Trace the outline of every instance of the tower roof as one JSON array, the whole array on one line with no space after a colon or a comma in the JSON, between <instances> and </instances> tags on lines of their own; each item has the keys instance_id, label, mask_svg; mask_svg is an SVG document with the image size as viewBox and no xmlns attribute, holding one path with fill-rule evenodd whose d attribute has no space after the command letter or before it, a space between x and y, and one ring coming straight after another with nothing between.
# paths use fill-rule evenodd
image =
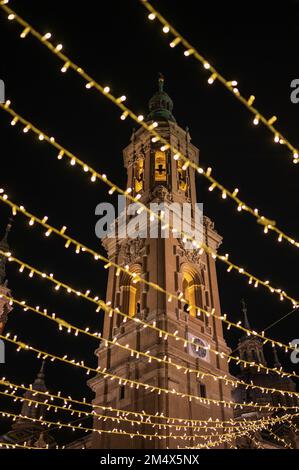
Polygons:
<instances>
[{"instance_id":1,"label":"tower roof","mask_svg":"<svg viewBox=\"0 0 299 470\"><path fill-rule=\"evenodd\" d=\"M10 218L8 223L6 227L5 233L1 241L0 242L0 249L4 252L9 252L8 235L12 226L12 219ZM6 275L5 267L7 259L6 257L0 254L0 284L2 284L5 279Z\"/></svg>"},{"instance_id":2,"label":"tower roof","mask_svg":"<svg viewBox=\"0 0 299 470\"><path fill-rule=\"evenodd\" d=\"M169 96L164 90L164 76L161 74L159 74L158 85L159 89L152 97L149 101L149 113L147 117L147 121L159 121L164 120L168 121L177 122L176 121L172 113L173 107L173 101Z\"/></svg>"},{"instance_id":3,"label":"tower roof","mask_svg":"<svg viewBox=\"0 0 299 470\"><path fill-rule=\"evenodd\" d=\"M39 395L35 392L41 391L39 392L47 392L47 388L45 383L44 364L44 360L41 367L37 375L37 376L32 385L32 391L27 391L25 394L25 398L30 399L41 402L41 405L36 406L33 402L32 404L26 400L23 403L21 414L25 417L38 418L41 412L43 405L44 400L45 402L45 397L43 394Z\"/></svg>"}]
</instances>

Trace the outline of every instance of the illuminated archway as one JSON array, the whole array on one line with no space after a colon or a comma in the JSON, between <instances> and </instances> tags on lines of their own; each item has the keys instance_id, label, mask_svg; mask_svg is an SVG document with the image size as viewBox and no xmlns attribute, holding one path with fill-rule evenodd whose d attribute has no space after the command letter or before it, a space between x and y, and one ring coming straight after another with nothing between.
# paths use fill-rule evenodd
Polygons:
<instances>
[{"instance_id":1,"label":"illuminated archway","mask_svg":"<svg viewBox=\"0 0 299 470\"><path fill-rule=\"evenodd\" d=\"M122 300L121 303L122 311L131 317L135 316L140 312L141 306L141 289L140 282L138 279L141 273L141 265L137 264L128 268L133 275L125 273L122 277L120 281L120 285L121 295Z\"/></svg>"},{"instance_id":2,"label":"illuminated archway","mask_svg":"<svg viewBox=\"0 0 299 470\"><path fill-rule=\"evenodd\" d=\"M198 272L192 267L187 265L183 265L182 270L182 283L183 297L191 306L188 311L193 318L197 316L196 306L201 307L201 309L203 305L202 296L202 284L200 276Z\"/></svg>"}]
</instances>

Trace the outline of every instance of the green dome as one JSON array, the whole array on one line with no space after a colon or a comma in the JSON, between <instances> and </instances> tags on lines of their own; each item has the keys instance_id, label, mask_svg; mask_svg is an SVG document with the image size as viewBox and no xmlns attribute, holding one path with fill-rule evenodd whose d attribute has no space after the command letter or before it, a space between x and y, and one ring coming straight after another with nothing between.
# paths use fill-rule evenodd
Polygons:
<instances>
[{"instance_id":1,"label":"green dome","mask_svg":"<svg viewBox=\"0 0 299 470\"><path fill-rule=\"evenodd\" d=\"M147 121L159 121L164 120L168 121L177 122L176 121L172 113L173 107L173 102L167 93L163 90L164 82L164 78L160 73L159 80L159 89L152 97L149 102L149 113L147 117Z\"/></svg>"}]
</instances>

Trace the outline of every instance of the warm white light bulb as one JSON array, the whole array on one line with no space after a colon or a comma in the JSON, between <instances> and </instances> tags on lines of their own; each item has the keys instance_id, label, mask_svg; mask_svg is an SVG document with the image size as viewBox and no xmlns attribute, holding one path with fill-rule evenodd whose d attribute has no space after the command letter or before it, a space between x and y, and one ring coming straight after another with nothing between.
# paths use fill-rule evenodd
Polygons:
<instances>
[{"instance_id":1,"label":"warm white light bulb","mask_svg":"<svg viewBox=\"0 0 299 470\"><path fill-rule=\"evenodd\" d=\"M49 32L45 34L42 39L45 40L46 40L50 39L52 35L51 36L51 32L50 34Z\"/></svg>"}]
</instances>

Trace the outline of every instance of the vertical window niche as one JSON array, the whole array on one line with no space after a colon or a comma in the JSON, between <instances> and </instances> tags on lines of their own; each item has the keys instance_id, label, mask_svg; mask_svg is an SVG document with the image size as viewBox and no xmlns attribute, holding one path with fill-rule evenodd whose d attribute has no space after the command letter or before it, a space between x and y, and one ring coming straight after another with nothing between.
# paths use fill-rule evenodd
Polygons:
<instances>
[{"instance_id":1,"label":"vertical window niche","mask_svg":"<svg viewBox=\"0 0 299 470\"><path fill-rule=\"evenodd\" d=\"M202 398L206 398L207 397L206 390L206 386L204 384L200 383L198 385L198 396Z\"/></svg>"},{"instance_id":2,"label":"vertical window niche","mask_svg":"<svg viewBox=\"0 0 299 470\"><path fill-rule=\"evenodd\" d=\"M187 190L187 170L183 169L184 163L182 159L180 159L177 161L178 179L178 188L182 191L186 192Z\"/></svg>"},{"instance_id":3,"label":"vertical window niche","mask_svg":"<svg viewBox=\"0 0 299 470\"><path fill-rule=\"evenodd\" d=\"M129 287L129 316L132 317L136 316L140 311L140 304L141 300L140 293L140 281L135 284L132 282Z\"/></svg>"},{"instance_id":4,"label":"vertical window niche","mask_svg":"<svg viewBox=\"0 0 299 470\"><path fill-rule=\"evenodd\" d=\"M135 164L135 170L134 168L135 178L135 193L138 193L142 191L143 190L144 182L144 160L143 158L139 158Z\"/></svg>"},{"instance_id":5,"label":"vertical window niche","mask_svg":"<svg viewBox=\"0 0 299 470\"><path fill-rule=\"evenodd\" d=\"M154 165L155 163L154 170L154 176L155 182L166 182L167 180L167 160L166 153L160 150L156 150L154 156Z\"/></svg>"},{"instance_id":6,"label":"vertical window niche","mask_svg":"<svg viewBox=\"0 0 299 470\"><path fill-rule=\"evenodd\" d=\"M188 312L191 317L197 317L197 307L203 308L202 288L203 288L200 275L197 271L190 266L184 266L182 269L182 285L183 297L192 307L186 304L188 308Z\"/></svg>"},{"instance_id":7,"label":"vertical window niche","mask_svg":"<svg viewBox=\"0 0 299 470\"><path fill-rule=\"evenodd\" d=\"M123 385L121 385L119 391L119 400L123 400L125 397L125 386Z\"/></svg>"}]
</instances>

